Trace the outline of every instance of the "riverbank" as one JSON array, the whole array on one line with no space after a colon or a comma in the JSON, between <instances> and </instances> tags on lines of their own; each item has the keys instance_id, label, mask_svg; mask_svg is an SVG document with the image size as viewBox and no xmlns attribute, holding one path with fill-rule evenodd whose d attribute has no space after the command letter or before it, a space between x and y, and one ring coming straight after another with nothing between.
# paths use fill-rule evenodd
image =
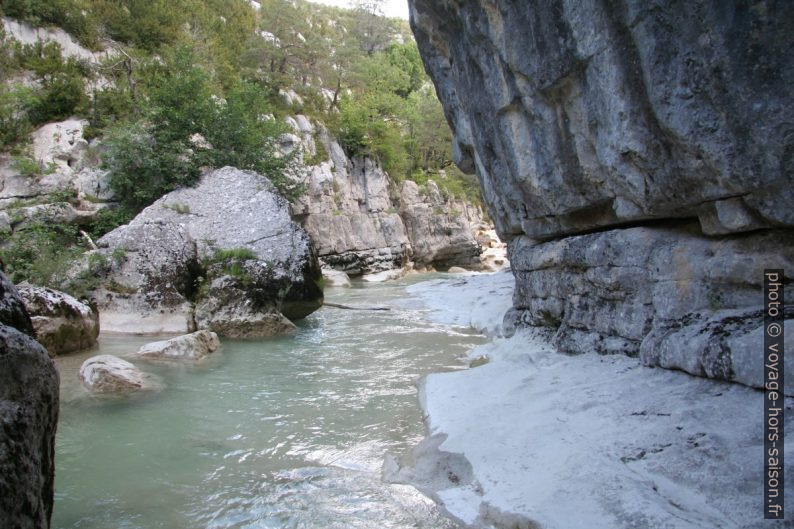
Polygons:
<instances>
[{"instance_id":1,"label":"riverbank","mask_svg":"<svg viewBox=\"0 0 794 529\"><path fill-rule=\"evenodd\" d=\"M499 338L504 311L510 304L512 277L509 272L424 283L408 288L429 310L429 318L442 323L468 323L492 336L492 342L475 348L468 355L480 366L468 370L428 375L422 382L420 396L429 436L403 461L387 460L383 472L387 480L411 483L436 500L451 516L472 527L617 528L657 527L674 528L723 528L784 527L786 523L762 520L763 393L740 385L713 381L667 370L643 367L636 358L590 354L571 356L557 354L540 335L524 331L510 338ZM788 399L786 429L794 432L794 402ZM794 491L794 472L787 472L786 486ZM785 506L789 520L794 514L791 501ZM790 454L794 448L790 436L785 445Z\"/></svg>"}]
</instances>

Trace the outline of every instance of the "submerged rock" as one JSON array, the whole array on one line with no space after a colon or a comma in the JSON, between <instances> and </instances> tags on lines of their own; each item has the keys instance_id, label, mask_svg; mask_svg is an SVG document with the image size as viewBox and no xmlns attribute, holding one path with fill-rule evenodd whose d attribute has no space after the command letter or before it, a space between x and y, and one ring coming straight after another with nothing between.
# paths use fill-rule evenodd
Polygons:
<instances>
[{"instance_id":1,"label":"submerged rock","mask_svg":"<svg viewBox=\"0 0 794 529\"><path fill-rule=\"evenodd\" d=\"M140 390L145 387L145 380L144 375L139 369L129 362L112 355L98 355L88 359L80 366L79 377L85 388L94 393L122 393Z\"/></svg>"},{"instance_id":2,"label":"submerged rock","mask_svg":"<svg viewBox=\"0 0 794 529\"><path fill-rule=\"evenodd\" d=\"M54 450L59 401L59 379L57 370L46 349L32 338L33 328L22 302L13 286L4 274L0 273L0 527L19 528L48 528L53 508L54 480Z\"/></svg>"},{"instance_id":3,"label":"submerged rock","mask_svg":"<svg viewBox=\"0 0 794 529\"><path fill-rule=\"evenodd\" d=\"M152 342L142 346L135 355L146 358L177 359L198 360L217 350L220 346L220 342L217 333L205 330L201 330L190 334L180 336L167 340Z\"/></svg>"},{"instance_id":4,"label":"submerged rock","mask_svg":"<svg viewBox=\"0 0 794 529\"><path fill-rule=\"evenodd\" d=\"M245 305L251 314L271 314L277 312L291 319L303 318L321 306L323 297L319 282L321 274L315 251L307 234L290 219L288 205L266 178L253 172L227 167L206 173L195 187L173 191L143 210L133 221L107 234L97 242L99 249L86 257L82 270L88 269L91 260L105 262L105 268L100 273L101 286L93 294L100 311L103 330L131 333L154 332L191 332L196 324L209 328L214 314ZM231 324L218 332L235 333Z\"/></svg>"},{"instance_id":5,"label":"submerged rock","mask_svg":"<svg viewBox=\"0 0 794 529\"><path fill-rule=\"evenodd\" d=\"M323 278L325 279L326 285L330 286L341 287L351 287L351 282L349 276L344 272L331 269L324 268L322 271Z\"/></svg>"},{"instance_id":6,"label":"submerged rock","mask_svg":"<svg viewBox=\"0 0 794 529\"><path fill-rule=\"evenodd\" d=\"M56 355L83 350L94 346L99 332L99 319L97 311L88 305L65 293L48 288L31 286L20 286L19 292L27 311L31 316L32 322L38 341L47 348L51 355Z\"/></svg>"}]
</instances>

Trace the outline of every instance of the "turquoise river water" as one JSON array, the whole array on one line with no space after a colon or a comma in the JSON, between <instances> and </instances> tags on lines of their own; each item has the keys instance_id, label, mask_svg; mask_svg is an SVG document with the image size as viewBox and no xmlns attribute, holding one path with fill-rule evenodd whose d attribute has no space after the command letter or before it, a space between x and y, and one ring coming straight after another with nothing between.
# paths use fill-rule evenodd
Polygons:
<instances>
[{"instance_id":1,"label":"turquoise river water","mask_svg":"<svg viewBox=\"0 0 794 529\"><path fill-rule=\"evenodd\" d=\"M91 397L80 386L76 373L85 357L107 353L124 357L154 337L101 335L99 349L58 359L63 389L57 440L54 528L127 529L335 528L354 529L418 528L441 529L457 527L439 513L434 504L409 486L381 483L380 473L384 452L404 453L423 437L424 431L415 383L426 373L462 368L461 356L485 339L464 329L442 326L428 322L422 309L404 290L407 284L421 279L415 276L409 280L377 284L357 284L351 289L330 288L325 299L349 305L390 306L390 311L370 312L322 308L300 323L298 332L288 337L254 341L223 341L222 349L201 363L157 363L132 360L144 371L153 374L161 389L123 397Z\"/></svg>"}]
</instances>

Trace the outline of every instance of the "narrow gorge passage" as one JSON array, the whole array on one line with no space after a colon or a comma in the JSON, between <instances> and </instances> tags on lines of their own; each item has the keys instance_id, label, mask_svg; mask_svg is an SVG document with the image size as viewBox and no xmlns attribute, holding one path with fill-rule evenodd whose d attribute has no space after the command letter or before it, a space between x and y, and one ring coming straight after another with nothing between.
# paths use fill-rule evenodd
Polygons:
<instances>
[{"instance_id":1,"label":"narrow gorge passage","mask_svg":"<svg viewBox=\"0 0 794 529\"><path fill-rule=\"evenodd\" d=\"M52 528L255 527L412 528L444 529L457 526L442 516L435 505L410 486L382 484L380 474L384 452L402 453L425 435L415 382L426 373L463 367L460 357L485 339L462 328L429 323L415 298L405 292L406 284L418 281L415 276L402 281L377 284L356 283L352 289L329 288L326 299L352 306L387 306L389 311L368 312L325 308L308 317L293 336L254 341L224 341L221 351L198 364L138 363L144 370L155 375L162 390L125 397L99 398L88 396L80 386L76 372L84 359L98 352L94 350L58 359L62 382L62 407L57 442L56 500ZM102 335L99 352L124 356L153 338Z\"/></svg>"}]
</instances>

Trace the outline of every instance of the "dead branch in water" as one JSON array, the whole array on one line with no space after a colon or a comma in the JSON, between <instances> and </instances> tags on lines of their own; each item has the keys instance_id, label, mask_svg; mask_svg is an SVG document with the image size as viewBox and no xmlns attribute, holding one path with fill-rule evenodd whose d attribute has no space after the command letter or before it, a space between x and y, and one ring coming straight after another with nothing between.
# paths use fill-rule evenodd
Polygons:
<instances>
[{"instance_id":1,"label":"dead branch in water","mask_svg":"<svg viewBox=\"0 0 794 529\"><path fill-rule=\"evenodd\" d=\"M388 311L391 309L387 307L354 307L341 304L334 303L328 302L324 302L324 306L342 309L351 310L379 311Z\"/></svg>"}]
</instances>

